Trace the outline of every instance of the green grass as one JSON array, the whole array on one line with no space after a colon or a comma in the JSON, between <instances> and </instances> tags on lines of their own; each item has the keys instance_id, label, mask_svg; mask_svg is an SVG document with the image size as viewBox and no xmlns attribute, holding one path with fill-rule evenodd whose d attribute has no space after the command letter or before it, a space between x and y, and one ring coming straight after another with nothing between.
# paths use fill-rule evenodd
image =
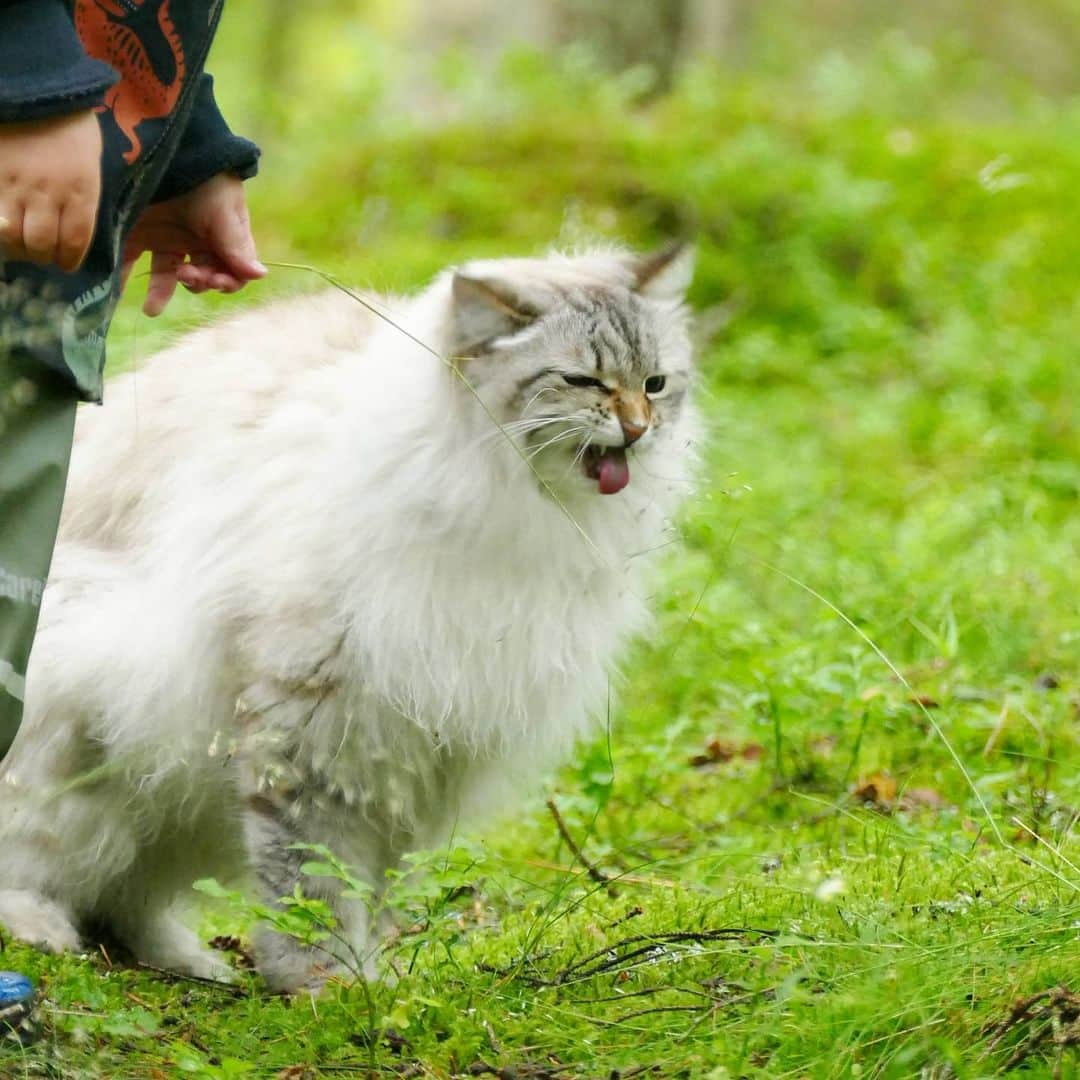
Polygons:
<instances>
[{"instance_id":1,"label":"green grass","mask_svg":"<svg viewBox=\"0 0 1080 1080\"><path fill-rule=\"evenodd\" d=\"M399 132L343 112L322 139L271 155L253 194L265 258L306 260L366 285L412 286L443 264L475 254L529 252L585 232L650 243L693 229L701 247L693 299L711 333L701 348L701 392L710 427L703 472L657 595L658 625L628 658L608 730L554 781L553 795L572 836L613 887L589 880L538 798L468 838L467 856L401 895L405 933L387 952L397 983L333 988L315 1003L272 998L248 975L235 993L110 966L106 957L44 958L9 943L0 960L41 978L47 1034L34 1048L0 1057L1 1076L230 1076L477 1075L484 1062L506 1075L749 1077L989 1077L1014 1063L1024 1077L1080 1077L1077 1048L1055 1048L1050 1014L993 1037L1017 997L1063 985L1080 992L1080 757L1077 593L1080 541L1079 335L1080 115L1073 106L1036 103L1020 116L972 124L922 90L909 107L897 72L861 72L874 110L697 73L670 101L639 111L608 86L519 57L505 73L500 115ZM136 317L129 297L113 337L113 366L135 366L168 333L206 312L206 301L182 300L162 328ZM263 291L312 287L301 272L277 271Z\"/></svg>"}]
</instances>

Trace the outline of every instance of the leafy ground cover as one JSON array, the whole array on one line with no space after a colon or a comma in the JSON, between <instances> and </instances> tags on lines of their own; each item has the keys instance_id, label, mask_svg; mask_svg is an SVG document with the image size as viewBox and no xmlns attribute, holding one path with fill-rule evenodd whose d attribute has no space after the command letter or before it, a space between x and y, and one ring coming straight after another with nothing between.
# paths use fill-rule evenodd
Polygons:
<instances>
[{"instance_id":1,"label":"leafy ground cover","mask_svg":"<svg viewBox=\"0 0 1080 1080\"><path fill-rule=\"evenodd\" d=\"M1080 316L1080 111L1035 100L1002 119L978 118L938 105L933 70L896 51L802 91L691 72L670 100L636 108L633 85L600 84L586 71L519 56L503 71L497 110L426 130L348 121L282 156L253 190L265 258L311 263L368 286L406 287L466 255L526 252L591 234L644 244L693 231L701 249L693 300L701 319L701 396L709 423L702 475L656 593L657 627L630 655L602 736L553 781L549 808L540 796L423 864L393 890L402 931L383 956L392 979L331 989L316 1001L271 997L249 973L228 989L128 968L111 956L44 958L8 942L0 960L41 980L45 1037L31 1048L0 1050L0 1076L287 1078L348 1075L550 1077L955 1077L1080 1075L1080 748L1078 651ZM186 297L163 325L149 324L127 300L113 339L113 365L130 367L208 306ZM262 293L313 287L304 272L279 269ZM235 913L207 914L208 934L245 930ZM221 940L243 964L243 941Z\"/></svg>"}]
</instances>

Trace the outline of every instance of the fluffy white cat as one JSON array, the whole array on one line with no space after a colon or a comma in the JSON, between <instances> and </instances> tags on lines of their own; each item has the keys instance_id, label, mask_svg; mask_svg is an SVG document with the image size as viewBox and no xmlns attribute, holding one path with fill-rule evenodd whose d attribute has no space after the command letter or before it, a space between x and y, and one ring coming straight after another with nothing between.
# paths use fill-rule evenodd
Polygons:
<instances>
[{"instance_id":1,"label":"fluffy white cat","mask_svg":"<svg viewBox=\"0 0 1080 1080\"><path fill-rule=\"evenodd\" d=\"M14 935L51 949L70 949L103 924L145 961L202 975L226 975L224 962L205 950L177 913L198 876L234 877L250 861L270 901L291 892L300 875L295 842L324 843L378 886L404 851L438 843L458 821L535 782L602 710L619 649L647 615L642 574L687 489L696 424L688 398L692 376L684 293L692 268L688 251L671 249L646 258L616 251L473 263L442 275L416 298L376 300L413 339L339 292L277 302L192 334L133 374L112 381L106 408L81 412L62 532L29 675L25 723L0 772L0 919ZM276 988L315 987L337 963L273 934L258 942L259 969ZM333 882L303 878L334 904L348 948L365 957L372 949L365 905L337 899Z\"/></svg>"}]
</instances>

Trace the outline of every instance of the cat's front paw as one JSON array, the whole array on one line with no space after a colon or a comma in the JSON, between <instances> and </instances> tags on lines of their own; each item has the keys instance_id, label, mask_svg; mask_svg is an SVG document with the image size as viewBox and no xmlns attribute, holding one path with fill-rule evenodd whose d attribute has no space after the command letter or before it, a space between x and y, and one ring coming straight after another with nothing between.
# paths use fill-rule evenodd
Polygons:
<instances>
[{"instance_id":1,"label":"cat's front paw","mask_svg":"<svg viewBox=\"0 0 1080 1080\"><path fill-rule=\"evenodd\" d=\"M237 970L219 955L209 950L187 952L183 957L176 958L172 964L166 965L169 969L201 979L206 979L223 983L234 983L238 976Z\"/></svg>"},{"instance_id":2,"label":"cat's front paw","mask_svg":"<svg viewBox=\"0 0 1080 1080\"><path fill-rule=\"evenodd\" d=\"M340 964L328 959L313 962L309 956L299 954L286 960L280 956L271 964L260 959L256 969L273 992L293 995L306 994L318 997L331 982L348 984L356 981L356 975Z\"/></svg>"},{"instance_id":3,"label":"cat's front paw","mask_svg":"<svg viewBox=\"0 0 1080 1080\"><path fill-rule=\"evenodd\" d=\"M0 890L0 922L13 937L46 952L57 953L82 951L82 941L70 918L60 905L36 894L25 890Z\"/></svg>"},{"instance_id":4,"label":"cat's front paw","mask_svg":"<svg viewBox=\"0 0 1080 1080\"><path fill-rule=\"evenodd\" d=\"M153 920L142 929L132 944L139 959L154 966L199 978L222 982L234 982L238 974L222 954L205 946L199 937L176 916L168 915Z\"/></svg>"},{"instance_id":5,"label":"cat's front paw","mask_svg":"<svg viewBox=\"0 0 1080 1080\"><path fill-rule=\"evenodd\" d=\"M379 978L373 962L346 962L325 949L306 947L285 935L266 930L257 934L255 950L256 969L270 988L276 992L290 994L304 993L318 995L332 982L351 984L361 978L372 983Z\"/></svg>"}]
</instances>

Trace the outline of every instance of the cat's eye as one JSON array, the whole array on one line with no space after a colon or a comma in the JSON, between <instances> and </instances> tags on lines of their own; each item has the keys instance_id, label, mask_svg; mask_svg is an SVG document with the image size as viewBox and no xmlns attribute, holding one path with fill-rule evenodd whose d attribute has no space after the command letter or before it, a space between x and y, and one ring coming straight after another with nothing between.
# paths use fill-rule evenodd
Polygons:
<instances>
[{"instance_id":1,"label":"cat's eye","mask_svg":"<svg viewBox=\"0 0 1080 1080\"><path fill-rule=\"evenodd\" d=\"M663 375L652 375L644 380L643 389L647 396L656 396L662 393L666 386L666 377Z\"/></svg>"},{"instance_id":2,"label":"cat's eye","mask_svg":"<svg viewBox=\"0 0 1080 1080\"><path fill-rule=\"evenodd\" d=\"M568 385L581 388L594 388L606 390L608 386L601 380L593 377L582 375L564 374L563 378Z\"/></svg>"}]
</instances>

